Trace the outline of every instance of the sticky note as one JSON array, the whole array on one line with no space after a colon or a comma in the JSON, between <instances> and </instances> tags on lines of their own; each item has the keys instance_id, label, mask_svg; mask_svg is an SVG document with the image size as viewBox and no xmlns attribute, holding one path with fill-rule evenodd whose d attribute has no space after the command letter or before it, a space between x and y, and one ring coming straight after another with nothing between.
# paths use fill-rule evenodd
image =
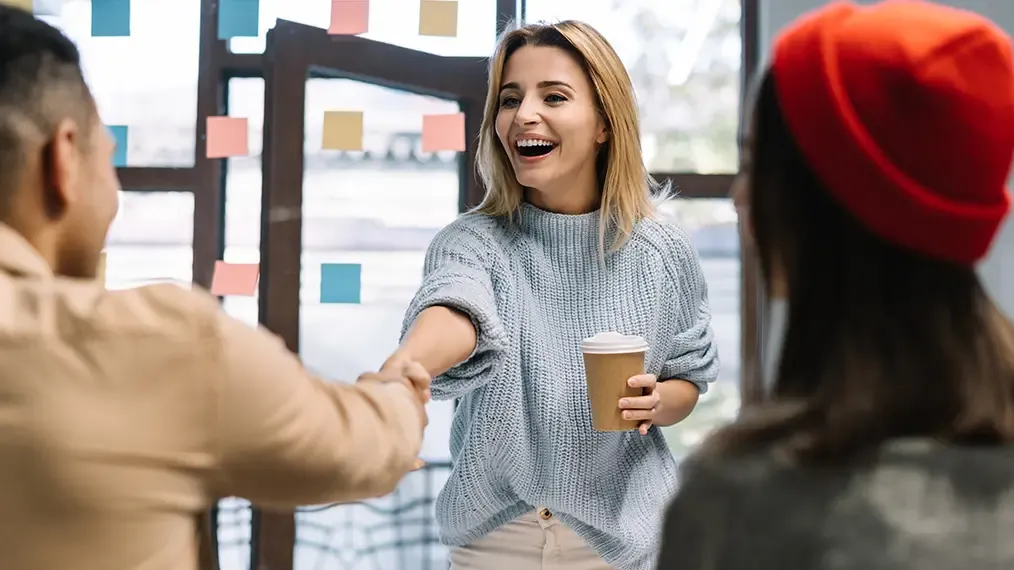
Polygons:
<instances>
[{"instance_id":1,"label":"sticky note","mask_svg":"<svg viewBox=\"0 0 1014 570\"><path fill-rule=\"evenodd\" d=\"M130 0L92 0L91 7L91 36L96 37L126 37L130 35L130 21L131 9Z\"/></svg>"},{"instance_id":2,"label":"sticky note","mask_svg":"<svg viewBox=\"0 0 1014 570\"><path fill-rule=\"evenodd\" d=\"M419 24L419 34L426 36L456 37L458 24L458 2L454 0L421 0Z\"/></svg>"},{"instance_id":3,"label":"sticky note","mask_svg":"<svg viewBox=\"0 0 1014 570\"><path fill-rule=\"evenodd\" d=\"M363 113L356 111L326 111L324 115L323 135L322 148L326 150L335 150L358 151L363 150Z\"/></svg>"},{"instance_id":4,"label":"sticky note","mask_svg":"<svg viewBox=\"0 0 1014 570\"><path fill-rule=\"evenodd\" d=\"M237 156L249 156L248 139L248 122L246 118L239 118L219 116L207 118L207 133L206 142L208 158L223 158Z\"/></svg>"},{"instance_id":5,"label":"sticky note","mask_svg":"<svg viewBox=\"0 0 1014 570\"><path fill-rule=\"evenodd\" d=\"M259 0L219 0L218 38L224 40L236 37L259 37Z\"/></svg>"},{"instance_id":6,"label":"sticky note","mask_svg":"<svg viewBox=\"0 0 1014 570\"><path fill-rule=\"evenodd\" d=\"M246 263L228 263L224 261L216 261L211 287L211 294L218 296L255 296L259 274L259 265Z\"/></svg>"},{"instance_id":7,"label":"sticky note","mask_svg":"<svg viewBox=\"0 0 1014 570\"><path fill-rule=\"evenodd\" d=\"M0 0L0 5L6 5L24 10L29 12L33 12L34 10L33 0Z\"/></svg>"},{"instance_id":8,"label":"sticky note","mask_svg":"<svg viewBox=\"0 0 1014 570\"><path fill-rule=\"evenodd\" d=\"M106 264L107 256L106 252L101 252L98 265L96 272L96 281L104 286L106 283Z\"/></svg>"},{"instance_id":9,"label":"sticky note","mask_svg":"<svg viewBox=\"0 0 1014 570\"><path fill-rule=\"evenodd\" d=\"M456 114L428 115L423 115L422 142L422 152L449 151L465 151L465 117L463 113L454 113Z\"/></svg>"},{"instance_id":10,"label":"sticky note","mask_svg":"<svg viewBox=\"0 0 1014 570\"><path fill-rule=\"evenodd\" d=\"M369 0L332 0L330 25L328 32L334 35L355 35L367 33L369 28Z\"/></svg>"},{"instance_id":11,"label":"sticky note","mask_svg":"<svg viewBox=\"0 0 1014 570\"><path fill-rule=\"evenodd\" d=\"M320 300L321 304L344 303L357 304L361 302L361 265L355 264L326 263L321 265L321 283Z\"/></svg>"},{"instance_id":12,"label":"sticky note","mask_svg":"<svg viewBox=\"0 0 1014 570\"><path fill-rule=\"evenodd\" d=\"M116 147L113 156L113 163L115 167L125 167L127 163L128 137L128 127L120 125L116 126L107 126L116 143Z\"/></svg>"}]
</instances>

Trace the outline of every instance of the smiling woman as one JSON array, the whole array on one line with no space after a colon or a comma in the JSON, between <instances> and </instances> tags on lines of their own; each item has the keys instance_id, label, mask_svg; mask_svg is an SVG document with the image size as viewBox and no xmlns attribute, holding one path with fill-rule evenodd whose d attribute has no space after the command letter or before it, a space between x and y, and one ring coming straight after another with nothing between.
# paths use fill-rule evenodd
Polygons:
<instances>
[{"instance_id":1,"label":"smiling woman","mask_svg":"<svg viewBox=\"0 0 1014 570\"><path fill-rule=\"evenodd\" d=\"M527 25L504 33L492 59L477 160L488 192L478 211L465 214L439 232L428 247L423 281L407 311L401 344L384 366L391 369L409 360L421 362L433 376L433 399L459 401L450 434L454 469L435 504L441 539L451 546L451 570L511 567L517 570L541 569L548 544L560 565L577 570L649 570L654 564L660 511L675 488L675 461L658 427L674 425L687 417L719 372L702 264L682 227L661 220L651 196L655 186L644 168L632 85L615 51L595 29L576 21L547 25ZM582 340L608 330L641 337L650 347L638 372L613 379L644 394L615 400L613 412L627 421L623 431L597 431L592 421L581 350Z\"/></svg>"},{"instance_id":2,"label":"smiling woman","mask_svg":"<svg viewBox=\"0 0 1014 570\"><path fill-rule=\"evenodd\" d=\"M616 231L609 246L618 247L631 235L635 223L652 212L651 194L659 190L647 173L640 153L639 132L632 84L611 46L594 28L574 20L552 25L530 25L505 33L494 55L484 120L480 133L479 169L488 191L479 211L493 216L513 213L523 199L543 209L568 214L582 214L602 208L605 213L600 224L600 245L605 249L607 224L614 224Z\"/></svg>"}]
</instances>

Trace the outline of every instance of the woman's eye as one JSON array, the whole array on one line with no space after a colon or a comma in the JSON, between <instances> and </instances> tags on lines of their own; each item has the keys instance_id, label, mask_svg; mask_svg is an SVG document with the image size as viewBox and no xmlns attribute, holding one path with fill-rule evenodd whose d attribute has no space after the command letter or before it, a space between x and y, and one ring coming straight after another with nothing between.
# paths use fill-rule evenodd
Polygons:
<instances>
[{"instance_id":1,"label":"woman's eye","mask_svg":"<svg viewBox=\"0 0 1014 570\"><path fill-rule=\"evenodd\" d=\"M565 102L566 98L561 95L553 94L546 97L546 101L552 103L558 103Z\"/></svg>"},{"instance_id":2,"label":"woman's eye","mask_svg":"<svg viewBox=\"0 0 1014 570\"><path fill-rule=\"evenodd\" d=\"M508 108L517 106L519 103L519 99L512 97L505 97L501 102L501 106Z\"/></svg>"}]
</instances>

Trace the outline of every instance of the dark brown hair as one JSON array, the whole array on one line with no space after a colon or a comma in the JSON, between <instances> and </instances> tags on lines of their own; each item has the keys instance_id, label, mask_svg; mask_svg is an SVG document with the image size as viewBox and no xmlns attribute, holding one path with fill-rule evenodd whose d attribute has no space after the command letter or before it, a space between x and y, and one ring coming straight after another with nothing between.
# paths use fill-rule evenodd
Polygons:
<instances>
[{"instance_id":1,"label":"dark brown hair","mask_svg":"<svg viewBox=\"0 0 1014 570\"><path fill-rule=\"evenodd\" d=\"M755 99L748 187L750 218L764 277L770 291L773 269L778 267L787 285L789 316L771 401L745 413L737 422L716 432L703 449L721 452L756 450L773 447L799 463L846 459L894 437L921 436L955 442L991 444L1014 441L1014 328L986 294L974 269L926 257L886 242L871 233L832 199L808 164L783 121L771 75L764 75Z\"/></svg>"},{"instance_id":2,"label":"dark brown hair","mask_svg":"<svg viewBox=\"0 0 1014 570\"><path fill-rule=\"evenodd\" d=\"M46 146L60 120L71 117L85 130L98 122L94 102L82 74L79 53L75 45L60 31L24 10L0 4L0 174L0 219L6 218L13 194L17 187L31 146L40 141ZM82 141L82 150L88 150Z\"/></svg>"}]
</instances>

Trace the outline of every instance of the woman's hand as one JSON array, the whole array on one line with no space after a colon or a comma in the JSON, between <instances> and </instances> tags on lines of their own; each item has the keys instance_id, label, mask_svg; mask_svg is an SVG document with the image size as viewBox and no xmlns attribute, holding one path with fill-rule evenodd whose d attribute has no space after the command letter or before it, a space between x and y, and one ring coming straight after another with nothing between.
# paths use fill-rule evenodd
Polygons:
<instances>
[{"instance_id":1,"label":"woman's hand","mask_svg":"<svg viewBox=\"0 0 1014 570\"><path fill-rule=\"evenodd\" d=\"M656 375L650 374L643 374L632 377L628 380L628 385L635 388L642 388L644 395L635 397L626 397L619 400L619 407L623 410L623 418L630 420L640 420L639 430L642 435L647 435L649 428L653 425L655 416L661 399L656 389L658 384Z\"/></svg>"}]
</instances>

